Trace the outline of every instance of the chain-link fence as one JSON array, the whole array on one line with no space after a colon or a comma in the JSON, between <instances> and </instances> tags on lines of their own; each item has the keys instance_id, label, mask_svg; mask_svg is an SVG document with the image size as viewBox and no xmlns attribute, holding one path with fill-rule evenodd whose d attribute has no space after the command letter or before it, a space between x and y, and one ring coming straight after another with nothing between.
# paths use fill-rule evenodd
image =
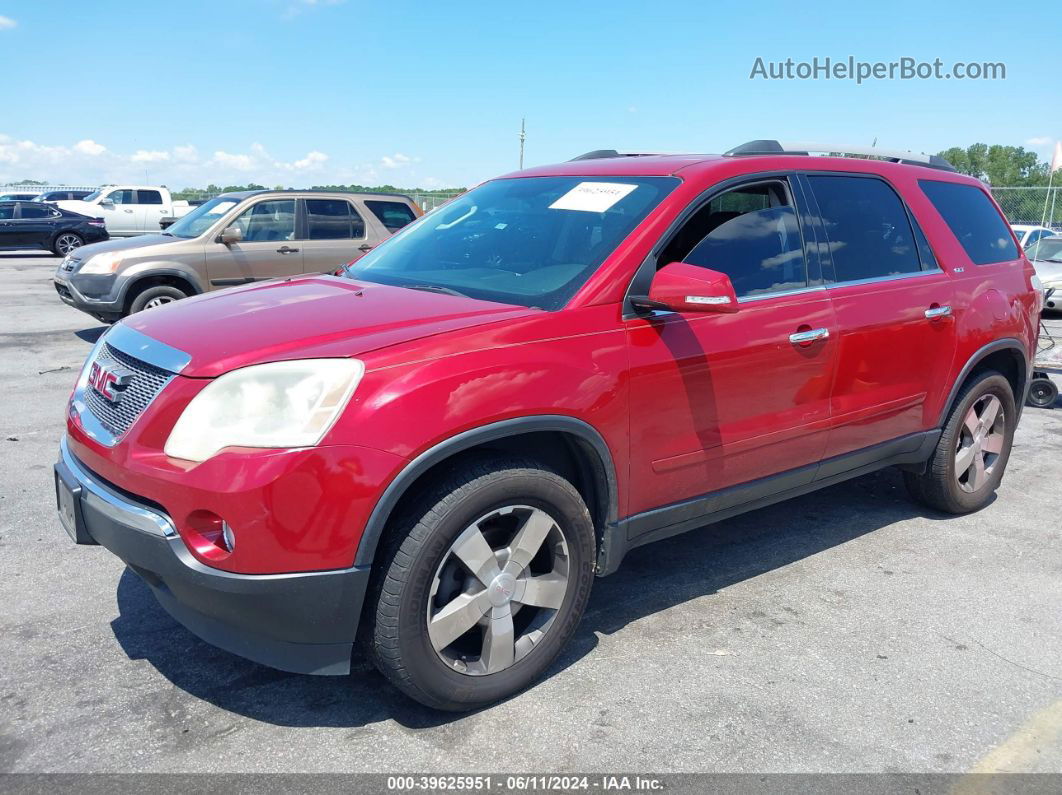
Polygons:
<instances>
[{"instance_id":1,"label":"chain-link fence","mask_svg":"<svg viewBox=\"0 0 1062 795\"><path fill-rule=\"evenodd\" d=\"M1043 225L1062 230L1062 186L1056 187L995 187L990 190L1011 224Z\"/></svg>"}]
</instances>

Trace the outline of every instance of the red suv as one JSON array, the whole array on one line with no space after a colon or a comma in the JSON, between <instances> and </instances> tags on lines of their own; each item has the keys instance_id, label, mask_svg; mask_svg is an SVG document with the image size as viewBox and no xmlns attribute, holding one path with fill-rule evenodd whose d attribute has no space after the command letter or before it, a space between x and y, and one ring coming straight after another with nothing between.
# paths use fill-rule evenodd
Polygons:
<instances>
[{"instance_id":1,"label":"red suv","mask_svg":"<svg viewBox=\"0 0 1062 795\"><path fill-rule=\"evenodd\" d=\"M913 497L941 512L963 513L984 507L1002 479L1026 391L1039 307L1029 265L987 190L936 157L869 150L878 159L809 155L812 147L757 140L719 156L620 155L609 150L491 180L415 222L336 276L302 276L208 294L126 318L98 340L72 396L56 476L60 520L78 543L102 545L127 562L177 620L211 644L283 670L344 675L359 644L394 684L425 705L452 710L482 706L520 690L542 674L578 626L595 576L608 575L635 547L890 465L901 466Z\"/></svg>"}]
</instances>

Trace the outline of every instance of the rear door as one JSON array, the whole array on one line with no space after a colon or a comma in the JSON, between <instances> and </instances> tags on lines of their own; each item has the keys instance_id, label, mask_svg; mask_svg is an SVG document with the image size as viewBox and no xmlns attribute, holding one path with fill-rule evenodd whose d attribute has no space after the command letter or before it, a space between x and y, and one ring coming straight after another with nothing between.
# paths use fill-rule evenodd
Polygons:
<instances>
[{"instance_id":1,"label":"rear door","mask_svg":"<svg viewBox=\"0 0 1062 795\"><path fill-rule=\"evenodd\" d=\"M161 227L159 222L161 218L166 217L172 212L172 208L165 205L160 191L151 189L137 189L136 194L139 214L138 216L142 231L150 233L160 231Z\"/></svg>"},{"instance_id":2,"label":"rear door","mask_svg":"<svg viewBox=\"0 0 1062 795\"><path fill-rule=\"evenodd\" d=\"M15 214L15 219L11 223L15 231L13 237L14 245L32 247L49 248L56 221L59 216L58 211L48 205L34 202L23 202L18 205Z\"/></svg>"},{"instance_id":3,"label":"rear door","mask_svg":"<svg viewBox=\"0 0 1062 795\"><path fill-rule=\"evenodd\" d=\"M952 310L954 288L950 276L941 270L914 216L889 182L875 175L808 173L804 178L821 222L828 290L839 330L838 367L831 398L831 428L825 458L865 448L927 429L936 421L926 416L926 400L945 390L956 343L955 325Z\"/></svg>"},{"instance_id":4,"label":"rear door","mask_svg":"<svg viewBox=\"0 0 1062 795\"><path fill-rule=\"evenodd\" d=\"M303 241L298 240L296 218L296 198L266 198L250 205L226 226L239 228L243 235L242 241L228 245L214 240L207 242L205 249L205 260L210 287L214 289L266 279L301 274L303 270L302 249Z\"/></svg>"},{"instance_id":5,"label":"rear door","mask_svg":"<svg viewBox=\"0 0 1062 795\"><path fill-rule=\"evenodd\" d=\"M378 241L379 233L370 225L351 201L345 198L308 198L301 201L305 209L305 230L303 243L303 267L305 272L331 272L364 254Z\"/></svg>"}]
</instances>

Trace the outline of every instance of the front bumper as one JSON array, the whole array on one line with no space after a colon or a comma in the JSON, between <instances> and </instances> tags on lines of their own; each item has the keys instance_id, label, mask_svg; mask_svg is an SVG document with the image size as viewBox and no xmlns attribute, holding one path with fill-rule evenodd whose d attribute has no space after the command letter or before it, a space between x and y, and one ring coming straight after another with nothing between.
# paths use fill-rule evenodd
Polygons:
<instances>
[{"instance_id":1,"label":"front bumper","mask_svg":"<svg viewBox=\"0 0 1062 795\"><path fill-rule=\"evenodd\" d=\"M304 573L256 575L237 574L208 567L192 557L168 515L155 505L143 502L103 481L73 456L64 437L55 469L57 498L64 526L78 544L99 544L115 554L151 588L162 607L182 625L210 644L271 667L298 673L339 675L349 673L352 650L369 579L368 567Z\"/></svg>"},{"instance_id":2,"label":"front bumper","mask_svg":"<svg viewBox=\"0 0 1062 795\"><path fill-rule=\"evenodd\" d=\"M86 313L113 314L121 314L123 310L123 297L119 286L113 276L105 276L100 279L108 279L109 283L102 290L98 284L92 287L100 292L94 294L89 294L83 285L79 286L69 274L57 272L53 277L53 284L60 299L65 303Z\"/></svg>"}]
</instances>

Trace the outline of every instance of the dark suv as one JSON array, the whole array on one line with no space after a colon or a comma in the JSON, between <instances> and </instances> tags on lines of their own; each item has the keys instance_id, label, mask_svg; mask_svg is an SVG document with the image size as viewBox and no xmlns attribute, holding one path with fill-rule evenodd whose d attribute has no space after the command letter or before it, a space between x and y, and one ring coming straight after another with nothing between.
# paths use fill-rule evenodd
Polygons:
<instances>
[{"instance_id":1,"label":"dark suv","mask_svg":"<svg viewBox=\"0 0 1062 795\"><path fill-rule=\"evenodd\" d=\"M720 156L621 155L608 151L495 179L421 218L336 276L305 276L201 296L122 320L97 342L73 394L55 477L61 521L78 543L103 545L129 564L176 619L212 644L286 671L343 675L358 644L393 683L415 699L441 709L468 709L506 697L539 678L576 629L595 578L614 572L629 549L890 465L899 466L915 499L942 512L963 513L985 506L1003 477L1027 385L1039 308L1030 266L985 187L936 157L871 150L876 159L809 156L808 149L759 140Z\"/></svg>"}]
</instances>

